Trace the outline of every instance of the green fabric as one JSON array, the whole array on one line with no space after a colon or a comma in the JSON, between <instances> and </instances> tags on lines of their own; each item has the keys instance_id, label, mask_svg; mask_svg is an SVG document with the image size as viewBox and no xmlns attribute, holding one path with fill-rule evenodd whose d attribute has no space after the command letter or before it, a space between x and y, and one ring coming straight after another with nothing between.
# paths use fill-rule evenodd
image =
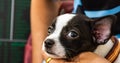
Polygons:
<instances>
[{"instance_id":1,"label":"green fabric","mask_svg":"<svg viewBox=\"0 0 120 63\"><path fill-rule=\"evenodd\" d=\"M14 28L14 30L13 34L14 32L13 37L14 35L13 39L23 39L21 40L25 39L23 40L27 39L27 38L29 34L30 28L30 24L29 26L30 22L29 17L30 4L30 0L15 0L14 13L14 26L13 24ZM12 0L0 0L0 39L3 38L1 39L5 38L3 39L9 39L10 35L10 28L11 14L11 7L12 3L11 5L12 1L11 3Z\"/></svg>"},{"instance_id":2,"label":"green fabric","mask_svg":"<svg viewBox=\"0 0 120 63\"><path fill-rule=\"evenodd\" d=\"M0 63L23 63L24 61L24 48L25 42L0 42Z\"/></svg>"},{"instance_id":3,"label":"green fabric","mask_svg":"<svg viewBox=\"0 0 120 63\"><path fill-rule=\"evenodd\" d=\"M23 58L24 60L24 48L28 37L30 33L30 20L29 18L30 14L29 16L30 4L30 0L0 0L0 63L22 63L24 62ZM12 35L13 38L11 42L10 38L10 30L11 14L11 9L12 1L16 2L15 3L14 8L14 22L13 27L14 25L13 36Z\"/></svg>"}]
</instances>

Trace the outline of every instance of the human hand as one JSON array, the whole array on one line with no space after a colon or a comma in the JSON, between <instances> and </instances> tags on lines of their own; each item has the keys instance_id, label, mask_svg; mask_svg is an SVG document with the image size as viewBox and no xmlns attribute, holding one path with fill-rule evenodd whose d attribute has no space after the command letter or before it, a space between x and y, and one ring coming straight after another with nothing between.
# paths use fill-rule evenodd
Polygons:
<instances>
[{"instance_id":1,"label":"human hand","mask_svg":"<svg viewBox=\"0 0 120 63\"><path fill-rule=\"evenodd\" d=\"M110 62L104 58L94 53L90 52L83 52L85 53L81 53L77 58L75 61L78 63L112 63Z\"/></svg>"},{"instance_id":2,"label":"human hand","mask_svg":"<svg viewBox=\"0 0 120 63\"><path fill-rule=\"evenodd\" d=\"M75 57L73 61L69 62L68 62L64 60L58 59L53 59L48 63L111 63L109 61L102 57L94 53L90 52L83 52L85 53L81 53L79 56Z\"/></svg>"}]
</instances>

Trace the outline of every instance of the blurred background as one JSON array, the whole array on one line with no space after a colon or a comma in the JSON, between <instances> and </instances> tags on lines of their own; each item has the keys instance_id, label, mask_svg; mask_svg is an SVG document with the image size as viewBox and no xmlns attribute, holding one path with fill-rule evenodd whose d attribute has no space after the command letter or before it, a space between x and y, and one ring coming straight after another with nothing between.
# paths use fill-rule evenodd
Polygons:
<instances>
[{"instance_id":1,"label":"blurred background","mask_svg":"<svg viewBox=\"0 0 120 63\"><path fill-rule=\"evenodd\" d=\"M30 0L0 0L0 63L23 63L24 61L24 48L28 37L30 33L30 23L29 14L30 4Z\"/></svg>"}]
</instances>

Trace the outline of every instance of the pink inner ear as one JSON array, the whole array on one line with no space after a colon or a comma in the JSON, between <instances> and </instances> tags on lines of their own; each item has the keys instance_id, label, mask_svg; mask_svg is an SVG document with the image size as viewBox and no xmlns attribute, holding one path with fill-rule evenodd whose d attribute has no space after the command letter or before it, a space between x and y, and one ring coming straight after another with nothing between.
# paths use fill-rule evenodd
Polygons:
<instances>
[{"instance_id":1,"label":"pink inner ear","mask_svg":"<svg viewBox=\"0 0 120 63\"><path fill-rule=\"evenodd\" d=\"M104 43L105 40L109 37L110 33L110 25L108 23L107 26L104 22L104 24L100 24L95 26L93 30L93 32L94 36L98 43Z\"/></svg>"}]
</instances>

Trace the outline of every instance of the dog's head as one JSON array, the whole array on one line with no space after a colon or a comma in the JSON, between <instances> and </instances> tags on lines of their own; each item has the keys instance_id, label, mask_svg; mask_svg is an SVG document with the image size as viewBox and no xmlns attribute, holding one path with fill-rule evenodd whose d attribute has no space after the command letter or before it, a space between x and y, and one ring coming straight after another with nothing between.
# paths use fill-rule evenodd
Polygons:
<instances>
[{"instance_id":1,"label":"dog's head","mask_svg":"<svg viewBox=\"0 0 120 63\"><path fill-rule=\"evenodd\" d=\"M105 44L109 39L111 36L111 32L114 20L115 20L115 16L112 16L112 15L99 18L95 19L91 19L83 15L71 14L65 14L58 16L54 21L52 25L50 26L48 30L49 34L46 38L43 44L43 49L47 54L49 56L53 58L71 58L77 55L82 52L89 51L94 51L97 46L101 44Z\"/></svg>"}]
</instances>

